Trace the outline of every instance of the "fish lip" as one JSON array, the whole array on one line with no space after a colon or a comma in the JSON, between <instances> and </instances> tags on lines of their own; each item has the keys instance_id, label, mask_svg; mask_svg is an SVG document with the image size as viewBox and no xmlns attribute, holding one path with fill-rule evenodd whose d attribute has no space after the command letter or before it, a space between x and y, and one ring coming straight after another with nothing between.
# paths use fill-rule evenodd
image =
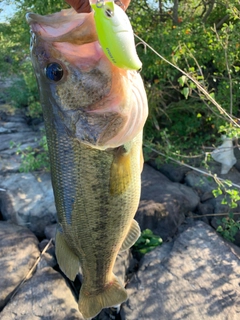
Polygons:
<instances>
[{"instance_id":1,"label":"fish lip","mask_svg":"<svg viewBox=\"0 0 240 320\"><path fill-rule=\"evenodd\" d=\"M28 12L26 15L26 19L28 24L31 24L35 22L38 22L38 20L37 16L41 16L32 12Z\"/></svg>"},{"instance_id":2,"label":"fish lip","mask_svg":"<svg viewBox=\"0 0 240 320\"><path fill-rule=\"evenodd\" d=\"M46 41L55 42L69 42L78 45L91 42L98 40L95 24L94 23L93 12L89 13L78 13L73 9L65 9L58 12L44 16L31 12L27 13L26 16L27 23L29 24L32 31L36 34L42 39Z\"/></svg>"},{"instance_id":3,"label":"fish lip","mask_svg":"<svg viewBox=\"0 0 240 320\"><path fill-rule=\"evenodd\" d=\"M72 22L70 21L78 20L82 23L87 16L92 13L77 13L74 9L70 8L72 9L65 9L61 10L61 11L46 15L41 15L36 13L30 12L27 13L26 16L27 23L30 25L34 23L40 24L44 24L48 26L51 26L56 28L64 22Z\"/></svg>"},{"instance_id":4,"label":"fish lip","mask_svg":"<svg viewBox=\"0 0 240 320\"><path fill-rule=\"evenodd\" d=\"M28 12L26 15L26 19L28 23L28 24L35 23L43 23L48 25L59 24L63 21L62 20L66 21L68 20L70 21L74 19L78 19L79 14L73 9L63 9L61 11L46 15L42 15L32 12Z\"/></svg>"},{"instance_id":5,"label":"fish lip","mask_svg":"<svg viewBox=\"0 0 240 320\"><path fill-rule=\"evenodd\" d=\"M26 17L26 20L28 24L30 24L32 20L31 16L34 14L32 12L28 12L25 17Z\"/></svg>"}]
</instances>

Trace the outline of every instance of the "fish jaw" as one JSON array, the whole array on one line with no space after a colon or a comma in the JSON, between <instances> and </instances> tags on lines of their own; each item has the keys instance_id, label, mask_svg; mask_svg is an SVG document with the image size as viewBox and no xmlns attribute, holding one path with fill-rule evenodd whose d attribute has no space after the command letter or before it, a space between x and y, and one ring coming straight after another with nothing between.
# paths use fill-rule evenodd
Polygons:
<instances>
[{"instance_id":1,"label":"fish jaw","mask_svg":"<svg viewBox=\"0 0 240 320\"><path fill-rule=\"evenodd\" d=\"M46 41L52 42L65 42L74 44L79 45L92 42L97 41L97 35L95 26L94 22L93 13L84 13L78 14L75 10L71 9L66 9L59 12L52 14L44 16L38 14L32 13L27 13L26 18L28 23L31 27L32 31L42 39Z\"/></svg>"},{"instance_id":2,"label":"fish jaw","mask_svg":"<svg viewBox=\"0 0 240 320\"><path fill-rule=\"evenodd\" d=\"M103 150L110 148L116 148L129 141L141 131L148 115L147 99L140 75L136 72L121 69L115 66L108 60L98 42L92 13L77 14L73 9L68 9L52 15L42 16L31 13L27 14L27 20L30 25L35 42L32 46L32 60L38 70L37 75L39 87L51 86L52 99L57 106L67 132L81 142L98 149ZM55 83L46 79L45 71L48 65L53 62L59 63L64 74L62 79Z\"/></svg>"}]
</instances>

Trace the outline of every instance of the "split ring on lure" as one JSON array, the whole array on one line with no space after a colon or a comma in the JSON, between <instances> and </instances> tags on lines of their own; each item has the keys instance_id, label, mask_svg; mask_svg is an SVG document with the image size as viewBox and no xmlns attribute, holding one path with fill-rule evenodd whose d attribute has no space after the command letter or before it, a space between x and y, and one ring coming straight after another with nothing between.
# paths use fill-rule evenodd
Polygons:
<instances>
[{"instance_id":1,"label":"split ring on lure","mask_svg":"<svg viewBox=\"0 0 240 320\"><path fill-rule=\"evenodd\" d=\"M135 46L134 37L133 31L129 20L127 16L123 10L117 5L112 1L97 0L97 3L89 3L94 11L94 18L96 26L99 42L104 52L109 60L115 65L120 68L134 70L138 70L143 66L137 54Z\"/></svg>"}]
</instances>

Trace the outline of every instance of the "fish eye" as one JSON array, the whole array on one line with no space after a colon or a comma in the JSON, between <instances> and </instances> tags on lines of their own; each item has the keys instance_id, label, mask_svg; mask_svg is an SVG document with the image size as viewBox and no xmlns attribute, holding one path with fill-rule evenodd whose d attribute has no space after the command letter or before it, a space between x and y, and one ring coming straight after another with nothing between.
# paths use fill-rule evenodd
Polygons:
<instances>
[{"instance_id":1,"label":"fish eye","mask_svg":"<svg viewBox=\"0 0 240 320\"><path fill-rule=\"evenodd\" d=\"M46 76L48 79L56 82L61 80L63 76L63 70L60 64L59 64L55 62L48 64L46 68L45 67L45 72Z\"/></svg>"},{"instance_id":2,"label":"fish eye","mask_svg":"<svg viewBox=\"0 0 240 320\"><path fill-rule=\"evenodd\" d=\"M111 18L113 15L112 11L109 9L107 9L106 8L105 13L108 18Z\"/></svg>"}]
</instances>

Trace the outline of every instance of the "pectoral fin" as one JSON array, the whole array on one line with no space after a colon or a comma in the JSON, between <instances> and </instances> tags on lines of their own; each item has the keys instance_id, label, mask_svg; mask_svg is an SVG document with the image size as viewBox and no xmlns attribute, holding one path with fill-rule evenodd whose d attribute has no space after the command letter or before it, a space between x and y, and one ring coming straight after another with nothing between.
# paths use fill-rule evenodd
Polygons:
<instances>
[{"instance_id":1,"label":"pectoral fin","mask_svg":"<svg viewBox=\"0 0 240 320\"><path fill-rule=\"evenodd\" d=\"M70 280L74 281L74 280L76 276L79 271L79 261L78 257L74 254L67 244L61 231L57 230L55 242L56 242L55 251L58 263L60 267L60 268L63 272Z\"/></svg>"},{"instance_id":2,"label":"pectoral fin","mask_svg":"<svg viewBox=\"0 0 240 320\"><path fill-rule=\"evenodd\" d=\"M133 246L136 241L137 241L140 236L141 233L140 228L136 220L133 220L131 226L127 235L121 247L120 251L124 251L128 249Z\"/></svg>"},{"instance_id":3,"label":"pectoral fin","mask_svg":"<svg viewBox=\"0 0 240 320\"><path fill-rule=\"evenodd\" d=\"M119 195L123 193L128 187L132 179L131 160L131 151L127 151L123 148L125 147L120 147L116 152L111 166L110 177L110 194L113 195Z\"/></svg>"}]
</instances>

